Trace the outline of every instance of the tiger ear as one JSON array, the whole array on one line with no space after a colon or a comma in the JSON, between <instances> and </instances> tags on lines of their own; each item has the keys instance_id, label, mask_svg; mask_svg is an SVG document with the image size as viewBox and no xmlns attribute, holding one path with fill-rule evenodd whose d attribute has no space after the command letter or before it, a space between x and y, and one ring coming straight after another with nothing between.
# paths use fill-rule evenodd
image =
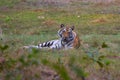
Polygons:
<instances>
[{"instance_id":1,"label":"tiger ear","mask_svg":"<svg viewBox=\"0 0 120 80\"><path fill-rule=\"evenodd\" d=\"M72 26L71 29L74 30L74 26Z\"/></svg>"},{"instance_id":2,"label":"tiger ear","mask_svg":"<svg viewBox=\"0 0 120 80\"><path fill-rule=\"evenodd\" d=\"M61 28L65 27L64 24L61 24L60 26Z\"/></svg>"}]
</instances>

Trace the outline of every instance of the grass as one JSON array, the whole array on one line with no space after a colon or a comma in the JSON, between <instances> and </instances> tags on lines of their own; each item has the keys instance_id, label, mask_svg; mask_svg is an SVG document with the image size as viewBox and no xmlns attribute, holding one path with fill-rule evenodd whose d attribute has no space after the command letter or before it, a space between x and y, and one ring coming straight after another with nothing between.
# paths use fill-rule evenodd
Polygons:
<instances>
[{"instance_id":1,"label":"grass","mask_svg":"<svg viewBox=\"0 0 120 80\"><path fill-rule=\"evenodd\" d=\"M15 0L17 1L11 0L9 1L1 0L0 5L1 6L5 6L11 8L16 4L20 2L20 0Z\"/></svg>"},{"instance_id":2,"label":"grass","mask_svg":"<svg viewBox=\"0 0 120 80\"><path fill-rule=\"evenodd\" d=\"M4 0L0 2L0 10L1 8L0 17L0 29L2 29L3 33L0 37L2 37L2 40L0 42L1 49L0 56L1 54L0 61L0 79L5 80L19 80L24 79L22 80L28 79L29 80L36 79L34 80L46 79L47 77L52 80L53 78L50 76L54 76L54 79L58 78L61 80L85 80L83 79L91 80L95 79L100 80L118 80L120 79L119 74L120 74L119 70L120 49L119 51L120 43L120 30L119 26L120 26L119 22L120 20L119 9L119 5L115 4L116 3L106 4L102 3L102 4L90 2L77 2L61 4L65 6L62 6L52 5L47 6L43 4L41 6L35 5L33 6L36 2L37 1L32 1L32 4L28 3L31 2L30 0L25 0L25 4L21 7L20 6L20 4L24 3L19 0L13 1L15 0L6 1L8 0ZM75 30L83 41L90 46L88 52L91 53L87 55L82 46L77 50L73 49L73 50L62 51L40 50L27 51L22 49L22 46L29 45L36 45L39 43L58 38L57 33L57 29L58 31L60 23L63 23L70 26L75 25ZM99 51L98 50L99 56L95 57L91 59L89 56L94 53L91 51L95 51L97 47L103 44L104 41L107 46L108 44L108 48L104 48ZM104 56L104 58L102 58L101 62L96 61L99 57L100 56ZM2 48L6 45L8 45L8 50L7 48L3 51L2 52ZM16 77L11 77L14 75ZM67 6L64 4L68 4ZM41 70L45 69L45 71ZM103 66L102 68L100 67Z\"/></svg>"}]
</instances>

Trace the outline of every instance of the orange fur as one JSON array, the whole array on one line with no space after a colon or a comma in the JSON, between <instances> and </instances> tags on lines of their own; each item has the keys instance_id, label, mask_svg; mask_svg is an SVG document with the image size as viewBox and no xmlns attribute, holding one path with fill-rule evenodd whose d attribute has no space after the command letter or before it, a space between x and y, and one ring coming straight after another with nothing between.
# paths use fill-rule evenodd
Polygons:
<instances>
[{"instance_id":1,"label":"orange fur","mask_svg":"<svg viewBox=\"0 0 120 80\"><path fill-rule=\"evenodd\" d=\"M80 47L80 40L78 35L74 32L75 36L76 35L73 43L73 47L77 49L78 48Z\"/></svg>"},{"instance_id":2,"label":"orange fur","mask_svg":"<svg viewBox=\"0 0 120 80\"><path fill-rule=\"evenodd\" d=\"M70 29L67 27L66 26L66 30L67 31L63 32L64 37L70 36L69 35L68 30Z\"/></svg>"},{"instance_id":3,"label":"orange fur","mask_svg":"<svg viewBox=\"0 0 120 80\"><path fill-rule=\"evenodd\" d=\"M76 49L80 47L80 41L81 41L79 37L76 33L77 32L72 31L75 37L73 43L73 48L77 48ZM69 28L71 27L66 27L66 31L64 32L63 33L64 37L70 36L69 35Z\"/></svg>"}]
</instances>

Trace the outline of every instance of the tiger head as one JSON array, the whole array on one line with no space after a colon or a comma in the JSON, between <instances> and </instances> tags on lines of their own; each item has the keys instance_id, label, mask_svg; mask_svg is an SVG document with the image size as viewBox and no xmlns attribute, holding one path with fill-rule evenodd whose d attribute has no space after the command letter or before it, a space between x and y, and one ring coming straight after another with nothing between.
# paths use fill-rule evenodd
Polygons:
<instances>
[{"instance_id":1,"label":"tiger head","mask_svg":"<svg viewBox=\"0 0 120 80\"><path fill-rule=\"evenodd\" d=\"M70 27L66 26L65 27L63 23L62 25L61 23L60 28L58 32L59 37L61 38L64 43L67 43L73 40L74 39L74 35L73 30L74 30L74 26Z\"/></svg>"}]
</instances>

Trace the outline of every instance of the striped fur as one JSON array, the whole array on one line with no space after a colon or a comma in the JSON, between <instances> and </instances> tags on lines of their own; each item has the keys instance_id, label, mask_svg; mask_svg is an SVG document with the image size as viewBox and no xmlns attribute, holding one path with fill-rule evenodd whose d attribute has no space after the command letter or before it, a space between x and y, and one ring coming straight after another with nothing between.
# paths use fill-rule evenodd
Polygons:
<instances>
[{"instance_id":1,"label":"striped fur","mask_svg":"<svg viewBox=\"0 0 120 80\"><path fill-rule=\"evenodd\" d=\"M62 40L63 45L64 43L64 47L65 49L74 48L79 48L80 46L80 40L77 34L75 34L77 33L72 30L74 30L74 26L70 27L66 26L65 28L64 24L61 24L61 29L59 29L58 34L61 38Z\"/></svg>"},{"instance_id":2,"label":"striped fur","mask_svg":"<svg viewBox=\"0 0 120 80\"><path fill-rule=\"evenodd\" d=\"M28 46L24 46L24 48L36 48L40 49L44 48L55 49L66 49L75 48L79 48L80 44L80 40L78 36L73 30L74 30L74 26L70 27L66 27L62 24L59 26L61 27L58 31L58 35L60 38L56 40L53 40L42 43L37 45L38 46L32 45Z\"/></svg>"},{"instance_id":3,"label":"striped fur","mask_svg":"<svg viewBox=\"0 0 120 80\"><path fill-rule=\"evenodd\" d=\"M63 47L61 39L57 39L59 40L53 40L41 43L36 46L32 45L28 46L24 46L24 48L36 48L40 49L44 48L57 49L62 49Z\"/></svg>"}]
</instances>

